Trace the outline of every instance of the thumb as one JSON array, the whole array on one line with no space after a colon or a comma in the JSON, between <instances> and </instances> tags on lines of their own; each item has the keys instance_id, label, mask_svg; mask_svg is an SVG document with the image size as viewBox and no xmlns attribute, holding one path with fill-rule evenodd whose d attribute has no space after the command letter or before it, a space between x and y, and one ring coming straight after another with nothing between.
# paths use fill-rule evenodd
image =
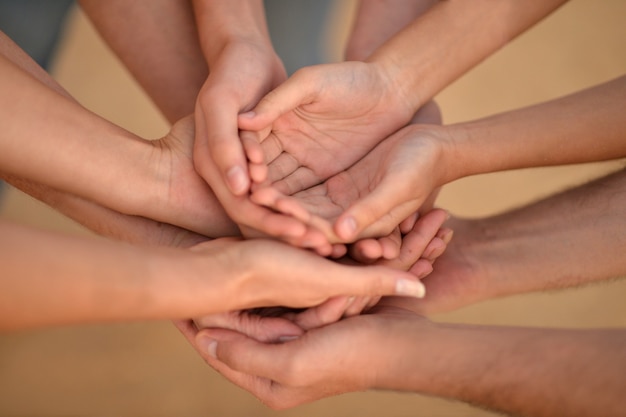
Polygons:
<instances>
[{"instance_id":1,"label":"thumb","mask_svg":"<svg viewBox=\"0 0 626 417\"><path fill-rule=\"evenodd\" d=\"M315 83L309 82L306 73L300 70L287 80L262 98L253 110L239 115L238 120L239 128L245 130L259 131L264 129L284 114L302 105L311 103L315 96Z\"/></svg>"},{"instance_id":2,"label":"thumb","mask_svg":"<svg viewBox=\"0 0 626 417\"><path fill-rule=\"evenodd\" d=\"M196 337L196 346L201 355L212 365L221 365L220 373L226 365L232 375L239 373L255 376L268 377L273 375L280 367L279 363L283 356L279 352L284 345L278 344L267 344L258 342L239 333L221 329L201 330Z\"/></svg>"},{"instance_id":3,"label":"thumb","mask_svg":"<svg viewBox=\"0 0 626 417\"><path fill-rule=\"evenodd\" d=\"M348 242L353 241L360 237L362 232L392 212L400 218L404 219L410 214L416 211L421 206L422 198L412 198L406 190L405 181L397 181L390 179L382 181L371 193L366 195L361 199L357 201L338 217L334 226L335 233L344 241ZM392 228L398 224L394 224L389 226ZM399 208L403 212L398 212Z\"/></svg>"},{"instance_id":4,"label":"thumb","mask_svg":"<svg viewBox=\"0 0 626 417\"><path fill-rule=\"evenodd\" d=\"M326 275L325 280L336 288L335 293L329 295L334 296L344 295L363 296L374 296L397 295L408 296L418 298L422 298L425 294L425 289L422 283L411 274L406 272L384 266L374 265L368 266L352 266L338 273L333 278L333 274Z\"/></svg>"}]
</instances>

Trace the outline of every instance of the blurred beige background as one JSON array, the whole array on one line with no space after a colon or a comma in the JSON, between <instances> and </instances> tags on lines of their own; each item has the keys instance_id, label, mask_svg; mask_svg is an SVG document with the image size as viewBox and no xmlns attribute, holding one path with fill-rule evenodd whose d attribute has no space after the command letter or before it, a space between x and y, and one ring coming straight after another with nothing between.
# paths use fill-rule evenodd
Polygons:
<instances>
[{"instance_id":1,"label":"blurred beige background","mask_svg":"<svg viewBox=\"0 0 626 417\"><path fill-rule=\"evenodd\" d=\"M286 411L275 412L266 408L250 395L229 384L207 366L169 323L159 322L59 328L0 335L0 416L7 416L296 416L489 416L495 414L459 403L412 394L370 392L344 395ZM626 68L626 2L619 0L573 0L448 88L438 97L447 123L469 119L542 101L602 82L622 74ZM132 131L147 137L157 137L165 133L167 125L133 81L102 43L79 11L72 16L54 68L54 76L85 106ZM438 320L488 324L577 327L594 326L626 326L626 280L572 290L514 297L487 302L434 318ZM589 165L527 170L474 177L451 184L444 189L438 204L461 216L481 216L507 209L588 180L620 167L618 162ZM87 233L82 228L15 190L8 191L0 212L1 217L18 222L71 233ZM334 49L339 49L352 3L346 0L340 3L335 16Z\"/></svg>"}]
</instances>

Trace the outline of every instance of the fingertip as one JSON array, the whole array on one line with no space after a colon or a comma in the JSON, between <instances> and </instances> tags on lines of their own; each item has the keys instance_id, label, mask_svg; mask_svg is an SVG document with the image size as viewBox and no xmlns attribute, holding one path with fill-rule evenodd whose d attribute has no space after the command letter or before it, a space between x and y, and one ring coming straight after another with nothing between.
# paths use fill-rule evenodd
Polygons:
<instances>
[{"instance_id":1,"label":"fingertip","mask_svg":"<svg viewBox=\"0 0 626 417\"><path fill-rule=\"evenodd\" d=\"M239 196L243 195L248 191L250 183L249 178L247 174L244 169L240 166L237 165L230 168L226 173L226 182L230 190L234 195Z\"/></svg>"},{"instance_id":2,"label":"fingertip","mask_svg":"<svg viewBox=\"0 0 626 417\"><path fill-rule=\"evenodd\" d=\"M334 259L338 259L346 255L347 251L347 249L346 245L342 244L333 244L332 247L332 251L330 255L330 257Z\"/></svg>"},{"instance_id":3,"label":"fingertip","mask_svg":"<svg viewBox=\"0 0 626 417\"><path fill-rule=\"evenodd\" d=\"M438 232L437 237L438 237L447 245L450 243L454 235L454 230L449 228L443 228Z\"/></svg>"},{"instance_id":4,"label":"fingertip","mask_svg":"<svg viewBox=\"0 0 626 417\"><path fill-rule=\"evenodd\" d=\"M356 219L352 216L346 216L337 220L335 227L335 231L338 237L339 237L346 242L352 241L356 237L357 231L357 223Z\"/></svg>"},{"instance_id":5,"label":"fingertip","mask_svg":"<svg viewBox=\"0 0 626 417\"><path fill-rule=\"evenodd\" d=\"M423 298L425 295L425 288L423 284L418 280L413 280L405 278L401 278L396 281L395 294L397 295L408 296L418 298Z\"/></svg>"},{"instance_id":6,"label":"fingertip","mask_svg":"<svg viewBox=\"0 0 626 417\"><path fill-rule=\"evenodd\" d=\"M365 239L355 243L351 248L350 253L352 257L359 262L363 263L368 264L372 263L381 258L382 254L382 249L379 242L373 239Z\"/></svg>"},{"instance_id":7,"label":"fingertip","mask_svg":"<svg viewBox=\"0 0 626 417\"><path fill-rule=\"evenodd\" d=\"M217 358L217 349L218 341L214 338L204 332L202 332L197 335L196 340L196 345L199 351L207 354L213 358Z\"/></svg>"},{"instance_id":8,"label":"fingertip","mask_svg":"<svg viewBox=\"0 0 626 417\"><path fill-rule=\"evenodd\" d=\"M263 184L267 177L268 170L267 165L263 164L255 164L251 163L249 166L249 173L252 183L251 187L255 185Z\"/></svg>"},{"instance_id":9,"label":"fingertip","mask_svg":"<svg viewBox=\"0 0 626 417\"><path fill-rule=\"evenodd\" d=\"M431 262L425 259L419 259L409 270L409 272L417 277L417 279L421 280L430 274L434 270L433 266Z\"/></svg>"}]
</instances>

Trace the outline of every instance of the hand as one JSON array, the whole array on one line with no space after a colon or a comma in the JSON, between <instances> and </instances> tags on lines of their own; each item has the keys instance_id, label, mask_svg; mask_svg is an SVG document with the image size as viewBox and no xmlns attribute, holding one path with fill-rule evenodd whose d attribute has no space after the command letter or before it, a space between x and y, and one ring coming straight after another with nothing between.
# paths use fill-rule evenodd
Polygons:
<instances>
[{"instance_id":1,"label":"hand","mask_svg":"<svg viewBox=\"0 0 626 417\"><path fill-rule=\"evenodd\" d=\"M238 120L240 129L257 132L269 170L267 181L284 194L290 195L320 183L329 177L346 169L365 155L383 139L409 122L415 110L406 107L395 90L393 83L376 65L358 62L312 66L299 70L284 83L265 96L251 112L241 114Z\"/></svg>"},{"instance_id":2,"label":"hand","mask_svg":"<svg viewBox=\"0 0 626 417\"><path fill-rule=\"evenodd\" d=\"M446 181L445 167L441 163L446 144L445 128L421 125L411 125L401 130L384 141L353 166L333 176L321 184L287 197L271 186L256 190L250 198L255 202L295 217L323 231L331 242L351 242L358 239L388 235L401 223L415 213L436 189Z\"/></svg>"},{"instance_id":3,"label":"hand","mask_svg":"<svg viewBox=\"0 0 626 417\"><path fill-rule=\"evenodd\" d=\"M261 342L275 343L294 339L301 336L304 332L301 328L289 320L281 317L269 316L265 316L251 312L251 310L242 310L238 311L211 315L192 319L196 329L217 328L232 330L245 335Z\"/></svg>"},{"instance_id":4,"label":"hand","mask_svg":"<svg viewBox=\"0 0 626 417\"><path fill-rule=\"evenodd\" d=\"M228 214L240 227L245 235L257 237L261 235L252 231L261 229L273 236L279 236L293 244L304 246L305 242L311 247L324 246L323 254L328 254L331 250L321 235L313 231L309 234L306 226L295 220L272 212L250 202L247 195L250 182L242 143L238 135L237 116L240 112L251 109L263 95L283 81L286 77L282 63L273 50L271 46L262 41L238 40L226 45L210 65L210 75L199 93L195 113L196 127L194 151L193 155L196 170L212 189ZM262 162L262 155L253 152L248 155L252 162ZM253 168L250 173L255 174Z\"/></svg>"},{"instance_id":5,"label":"hand","mask_svg":"<svg viewBox=\"0 0 626 417\"><path fill-rule=\"evenodd\" d=\"M433 271L433 263L444 252L452 237L452 230L445 228L441 228L447 216L446 211L435 209L419 218L412 230L401 239L401 249L399 255L393 259L376 261L375 265L386 266L404 271L409 271L419 279L423 279ZM322 305L310 308L297 314L291 313L282 316L291 320L303 329L308 330L336 322L342 318L357 315L378 303L381 297L337 297L329 300Z\"/></svg>"},{"instance_id":6,"label":"hand","mask_svg":"<svg viewBox=\"0 0 626 417\"><path fill-rule=\"evenodd\" d=\"M489 246L489 242L485 242L480 220L466 220L452 217L445 224L443 228L454 231L454 239L447 245L444 253L437 259L436 268L422 280L426 288L425 298L414 301L394 296L394 303L419 314L427 315L451 311L496 296L494 285L496 281L491 280L487 273L488 267L484 265L485 260L478 259L476 249L482 246L481 241Z\"/></svg>"},{"instance_id":7,"label":"hand","mask_svg":"<svg viewBox=\"0 0 626 417\"><path fill-rule=\"evenodd\" d=\"M333 297L344 295L367 296L376 296L396 294L404 294L417 297L423 296L423 287L413 274L383 266L374 266L362 267L351 265L343 265L298 248L276 241L258 239L241 241L233 238L222 238L197 245L191 249L193 256L184 258L183 268L193 276L203 277L207 275L206 271L212 271L208 277L219 282L212 287L220 290L212 290L218 300L214 301L215 307L211 310L206 310L207 314L260 307L279 306L298 308L316 306ZM196 286L198 291L203 291L204 281L199 280ZM204 311L199 306L195 311Z\"/></svg>"},{"instance_id":8,"label":"hand","mask_svg":"<svg viewBox=\"0 0 626 417\"><path fill-rule=\"evenodd\" d=\"M159 177L155 184L166 183L165 187L159 189L157 198L160 203L144 207L147 211L137 214L179 226L209 237L237 236L240 234L235 224L230 220L209 186L197 173L193 164L192 153L195 130L193 117L189 116L182 119L172 126L171 130L164 138L150 142L154 150L150 156L150 164L156 167Z\"/></svg>"},{"instance_id":9,"label":"hand","mask_svg":"<svg viewBox=\"0 0 626 417\"><path fill-rule=\"evenodd\" d=\"M377 307L375 313L352 317L334 324L310 331L299 338L282 344L266 344L232 331L217 329L183 332L189 341L194 344L206 361L232 382L249 391L270 407L277 409L289 408L333 395L379 387L384 388L387 383L385 375L399 370L398 351L383 341L400 341L409 333L423 332L425 337L432 324L414 313L390 305L383 307Z\"/></svg>"}]
</instances>

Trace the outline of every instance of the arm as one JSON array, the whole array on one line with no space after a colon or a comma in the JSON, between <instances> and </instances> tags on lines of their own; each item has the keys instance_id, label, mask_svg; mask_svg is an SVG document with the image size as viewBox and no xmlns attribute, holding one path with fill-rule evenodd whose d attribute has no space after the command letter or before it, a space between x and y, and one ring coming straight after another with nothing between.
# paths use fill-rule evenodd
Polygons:
<instances>
[{"instance_id":1,"label":"arm","mask_svg":"<svg viewBox=\"0 0 626 417\"><path fill-rule=\"evenodd\" d=\"M357 60L363 61L376 49L432 6L436 4L437 0L416 0L397 2L386 0L359 0L356 10L352 30L347 41L345 55L347 61Z\"/></svg>"},{"instance_id":2,"label":"arm","mask_svg":"<svg viewBox=\"0 0 626 417\"><path fill-rule=\"evenodd\" d=\"M257 236L267 234L280 237L295 245L314 248L326 256L333 250L322 234L307 227L289 216L283 216L252 203L248 197L251 177L256 177L255 168L249 168L244 151L247 142L238 135L237 117L239 113L250 110L262 96L285 80L286 76L283 65L273 48L267 27L262 1L239 0L231 2L221 2L198 0L193 2L201 46L211 72L199 93L195 109L196 130L194 152L194 160L197 171L210 185L226 211L240 227L245 236ZM252 165L261 166L263 161L261 152L247 152Z\"/></svg>"},{"instance_id":3,"label":"arm","mask_svg":"<svg viewBox=\"0 0 626 417\"><path fill-rule=\"evenodd\" d=\"M167 138L155 142L144 140L92 114L70 98L41 70L35 70L23 56L16 54L14 45L4 38L3 54L0 59L3 95L2 113L3 129L0 140L3 151L0 155L2 176L19 180L41 196L54 189L48 201L58 200L59 192L94 202L107 208L131 216L143 216L188 228L209 236L217 236L221 233L236 233L207 186L195 173L191 159L193 127L187 120L176 126ZM82 216L78 210L75 215Z\"/></svg>"},{"instance_id":4,"label":"arm","mask_svg":"<svg viewBox=\"0 0 626 417\"><path fill-rule=\"evenodd\" d=\"M407 124L418 109L448 84L563 3L563 0L523 2L511 0L494 3L488 0L469 2L452 0L439 2L404 29L387 41L363 62L346 62L337 64L313 66L302 69L263 98L253 111L239 115L240 129L255 131L263 142L265 157L269 164L268 182L277 183L280 191L289 195L317 184L354 164L382 140Z\"/></svg>"},{"instance_id":5,"label":"arm","mask_svg":"<svg viewBox=\"0 0 626 417\"><path fill-rule=\"evenodd\" d=\"M616 159L626 156L626 121L623 116L622 108L626 95L626 76L562 98L478 120L444 127L433 125L409 125L381 143L367 155L348 169L333 176L320 185L295 194L291 198L282 196L277 190L265 189L252 196L259 202L280 209L281 204L304 219L311 217L328 230L334 222L332 230L340 241L349 241L393 226L420 207L433 189L460 178L477 174L520 168L578 163Z\"/></svg>"},{"instance_id":6,"label":"arm","mask_svg":"<svg viewBox=\"0 0 626 417\"><path fill-rule=\"evenodd\" d=\"M285 78L284 69L270 42L261 1L209 2L205 1L187 2L171 2L163 1L130 3L122 1L103 2L84 0L81 4L103 36L171 122L195 110L195 142L194 158L197 171L212 188L231 218L248 234L254 233L246 226L264 225L273 235L280 236L295 245L304 240L318 247L317 241L325 242L322 236L293 220L252 204L245 195L249 185L248 171L237 129L237 114L252 107L260 97ZM236 165L240 168L227 174L223 164ZM325 244L325 254L331 249Z\"/></svg>"},{"instance_id":7,"label":"arm","mask_svg":"<svg viewBox=\"0 0 626 417\"><path fill-rule=\"evenodd\" d=\"M404 307L423 313L448 311L486 299L522 293L583 285L624 276L626 268L624 232L626 228L626 170L608 176L518 209L485 219L453 220L447 225L455 230L455 237L439 259L432 274L424 279L427 290L425 298L417 303L409 303Z\"/></svg>"},{"instance_id":8,"label":"arm","mask_svg":"<svg viewBox=\"0 0 626 417\"><path fill-rule=\"evenodd\" d=\"M404 97L391 99L390 103L408 107L410 115L450 83L566 2L566 0L559 0L519 2L512 0L494 2L487 0L468 2L461 0L440 1L370 55L367 61L377 67L392 84L389 93L393 95L404 92Z\"/></svg>"},{"instance_id":9,"label":"arm","mask_svg":"<svg viewBox=\"0 0 626 417\"><path fill-rule=\"evenodd\" d=\"M201 50L191 2L160 0L137 1L113 0L104 2L96 0L79 0L81 7L109 46L125 65L168 120L172 123L192 113L198 92L208 76L208 67Z\"/></svg>"},{"instance_id":10,"label":"arm","mask_svg":"<svg viewBox=\"0 0 626 417\"><path fill-rule=\"evenodd\" d=\"M304 307L317 305L332 297L351 294L367 296L397 294L421 296L424 289L411 274L384 267L360 268L340 265L307 252L277 242L258 240L241 242L234 239L220 239L202 243L189 250L132 246L99 239L68 236L39 231L1 222L0 253L3 272L0 282L0 328L13 329L37 326L110 321L183 318L270 305L283 305L291 307Z\"/></svg>"},{"instance_id":11,"label":"arm","mask_svg":"<svg viewBox=\"0 0 626 417\"><path fill-rule=\"evenodd\" d=\"M415 392L459 400L501 412L529 416L578 415L582 416L619 415L623 409L623 386L626 381L623 370L626 365L626 331L619 329L578 330L514 328L483 326L437 324L398 308L384 307L375 313L352 318L312 331L296 340L281 344L262 344L237 333L213 330L201 332L196 340L205 353L205 358L225 376L254 394L272 408L287 408L331 395L368 389L382 389ZM389 349L389 341L393 341L393 349Z\"/></svg>"}]
</instances>

